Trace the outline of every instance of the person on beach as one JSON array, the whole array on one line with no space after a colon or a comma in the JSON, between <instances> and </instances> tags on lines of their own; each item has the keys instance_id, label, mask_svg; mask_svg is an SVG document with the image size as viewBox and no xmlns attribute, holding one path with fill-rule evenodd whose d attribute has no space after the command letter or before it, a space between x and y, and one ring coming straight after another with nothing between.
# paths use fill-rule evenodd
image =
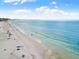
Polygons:
<instances>
[{"instance_id":1,"label":"person on beach","mask_svg":"<svg viewBox=\"0 0 79 59\"><path fill-rule=\"evenodd\" d=\"M8 39L10 39L11 35L12 35L10 31L8 29L7 33L8 35Z\"/></svg>"}]
</instances>

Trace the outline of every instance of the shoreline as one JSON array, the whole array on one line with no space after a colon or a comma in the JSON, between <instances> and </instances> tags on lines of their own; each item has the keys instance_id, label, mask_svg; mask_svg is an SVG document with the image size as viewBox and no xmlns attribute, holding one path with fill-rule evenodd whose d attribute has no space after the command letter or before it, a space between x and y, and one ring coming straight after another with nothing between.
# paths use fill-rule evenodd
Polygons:
<instances>
[{"instance_id":1,"label":"shoreline","mask_svg":"<svg viewBox=\"0 0 79 59\"><path fill-rule=\"evenodd\" d=\"M26 32L20 28L16 25L14 24L12 24L13 26L12 27L16 28L16 31L20 31L18 32L22 33L22 36L23 34L26 38L28 34L25 34L28 32ZM30 39L31 35L30 33L28 37L29 37L27 40L29 39L30 42L30 40L33 42L37 42L37 44L41 44L42 46L42 42L39 41L42 41L37 38L35 38L39 40L32 40L34 38L31 38ZM10 24L10 25L11 25L11 24Z\"/></svg>"},{"instance_id":2,"label":"shoreline","mask_svg":"<svg viewBox=\"0 0 79 59\"><path fill-rule=\"evenodd\" d=\"M39 56L42 56L42 58L37 58L37 59L52 59L52 58L58 59L61 58L62 59L61 56L58 55L58 53L55 50L53 50L43 44L41 42L39 42L40 39L39 39L35 37L35 39L34 38L31 38L31 39L26 37L30 37L26 35L26 32L23 31L22 29L15 25L15 24L12 24L14 28L16 28L16 31L22 32L20 34L23 35L24 37L28 39L24 41L27 41L28 40L28 41L31 44L32 43L32 45L30 47L33 47L32 45L36 46L34 48L36 48L34 49L38 53ZM11 25L11 24L10 24ZM36 40L35 40L36 39ZM28 44L27 44L28 45ZM33 48L32 48L33 49ZM35 52L34 53L35 53Z\"/></svg>"},{"instance_id":3,"label":"shoreline","mask_svg":"<svg viewBox=\"0 0 79 59\"><path fill-rule=\"evenodd\" d=\"M41 38L30 35L33 33L29 32L31 31L27 29L27 31L26 31L22 29L14 23L11 22L13 21L10 21L6 22L2 22L1 28L2 27L5 29L1 30L5 33L3 34L7 34L7 32L8 30L10 34L11 32L12 37L9 39L7 39L7 36L5 39L2 40L6 42L3 42L2 43L3 47L1 48L4 48L8 50L10 50L10 49L12 50L7 52L11 52L12 51L11 55L12 54L14 54L12 56L13 58L12 59L14 58L15 59L16 59L15 57L19 57L17 58L18 59L18 58L21 59L22 57L21 58L22 54L21 53L25 54L27 56L25 57L29 56L29 58L24 58L25 59L64 59L69 58L67 59L71 58L74 59L75 57L78 58L78 56L73 54L71 54L67 51L66 53L66 51L63 47L59 46L61 47L57 46L59 47L55 46L50 45L52 46L47 46L44 44L42 44L44 43L40 41ZM17 46L21 46L22 51L21 52L17 52L16 48ZM10 55L10 59L12 58L11 57ZM7 40L5 41L6 38ZM6 45L3 44L5 43ZM6 53L9 54L11 53ZM17 42L14 42L15 41ZM64 53L66 54L63 54ZM71 56L73 57L70 57Z\"/></svg>"},{"instance_id":4,"label":"shoreline","mask_svg":"<svg viewBox=\"0 0 79 59\"><path fill-rule=\"evenodd\" d=\"M23 38L21 39L23 40L19 40L23 42L23 46L24 44L26 48L30 50L28 51L32 53L30 54L33 54L37 56L37 59L44 59L44 54L46 50L46 47L42 46L43 45L37 42L32 40L33 39L27 38L29 37L25 35L23 30L22 30L18 27L16 25L12 24L9 23L10 26L11 24L11 28L13 28L15 32L16 30L16 34L18 31L20 36L21 36L20 39ZM15 35L14 33L13 35ZM21 34L21 35L20 35L20 34Z\"/></svg>"},{"instance_id":5,"label":"shoreline","mask_svg":"<svg viewBox=\"0 0 79 59\"><path fill-rule=\"evenodd\" d=\"M50 49L51 48L44 45L43 44L36 41L33 39L39 39L35 37L31 38L28 37L30 36L28 36L23 33L25 31L22 31L22 29L10 22L8 23L4 22L6 26L5 28L6 32L8 29L12 34L14 36L13 40L15 37L15 40L18 40L16 41L20 43L15 45L18 46L19 45L23 47L22 49L24 52L23 53L27 54L28 53L27 57L29 55L30 55L30 59L62 59L60 55L54 50ZM12 57L14 57L17 56L15 57L19 56L20 56L21 53L19 51L19 55L18 53L15 49L11 54L15 55ZM21 30L21 31L20 32L20 30ZM12 39L11 38L11 40L12 40ZM10 46L11 46L11 45L10 44ZM53 46L53 48L54 48L54 47ZM21 57L18 57L19 58ZM26 57L26 59L27 59L27 58ZM29 59L29 58L28 57L28 59Z\"/></svg>"}]
</instances>

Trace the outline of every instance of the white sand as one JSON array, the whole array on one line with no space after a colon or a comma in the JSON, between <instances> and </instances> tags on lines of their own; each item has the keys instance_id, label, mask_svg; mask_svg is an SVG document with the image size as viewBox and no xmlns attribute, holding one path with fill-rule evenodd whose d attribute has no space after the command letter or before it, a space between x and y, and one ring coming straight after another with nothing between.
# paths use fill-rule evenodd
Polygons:
<instances>
[{"instance_id":1,"label":"white sand","mask_svg":"<svg viewBox=\"0 0 79 59\"><path fill-rule=\"evenodd\" d=\"M44 50L42 45L34 41L28 40L31 39L27 36L26 36L21 32L23 31L18 30L16 27L11 24L10 25L6 22L1 22L0 25L0 59L22 59L22 57L23 53L25 56L23 59L44 59L43 56L43 54L45 50ZM16 46L22 46L20 51L18 51L16 50ZM8 31L12 34L10 37L10 39L6 39L8 38L7 30ZM3 50L7 49L6 50L6 51ZM10 55L11 54L13 55Z\"/></svg>"},{"instance_id":2,"label":"white sand","mask_svg":"<svg viewBox=\"0 0 79 59\"><path fill-rule=\"evenodd\" d=\"M13 26L10 24L12 29L13 29L11 32L13 31L13 34L16 35L18 36L16 36L17 40L19 40L25 48L26 49L27 49L30 54L34 56L35 59L43 59L43 56L45 49L43 45L38 43L39 42L37 42L33 40L31 40L29 36L25 36L25 35L21 29L16 27L15 29L15 26ZM17 37L18 37L18 38L17 39ZM34 38L33 37L33 39L34 39Z\"/></svg>"},{"instance_id":3,"label":"white sand","mask_svg":"<svg viewBox=\"0 0 79 59\"><path fill-rule=\"evenodd\" d=\"M55 59L57 58L54 56L53 57L54 53L52 56L52 51L51 50L46 48L42 43L40 40L41 39L35 38L30 36L28 32L26 36L25 33L26 32L24 32L19 28L15 26L16 25L9 23L11 22L7 23L9 22L0 22L0 59ZM17 49L16 46L21 46L20 50L19 51L15 50ZM8 32L12 34L10 37L10 39L8 39L9 37L9 33L8 35L7 31L10 31ZM22 55L25 55L25 57L23 58ZM4 51L5 50L7 51Z\"/></svg>"}]
</instances>

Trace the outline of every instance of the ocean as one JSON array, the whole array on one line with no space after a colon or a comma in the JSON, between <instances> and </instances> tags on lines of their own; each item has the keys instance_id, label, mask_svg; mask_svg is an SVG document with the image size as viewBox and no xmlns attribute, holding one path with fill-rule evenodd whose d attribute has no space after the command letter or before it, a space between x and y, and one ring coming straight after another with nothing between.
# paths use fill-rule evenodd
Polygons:
<instances>
[{"instance_id":1,"label":"ocean","mask_svg":"<svg viewBox=\"0 0 79 59\"><path fill-rule=\"evenodd\" d=\"M59 55L63 58L61 59L79 59L79 21L46 21L42 20L44 21L40 20L16 20L11 22L15 23L14 24L20 28L25 31L26 35L28 33L32 38L35 37L40 39L44 45L51 49L54 49L57 53L58 51Z\"/></svg>"}]
</instances>

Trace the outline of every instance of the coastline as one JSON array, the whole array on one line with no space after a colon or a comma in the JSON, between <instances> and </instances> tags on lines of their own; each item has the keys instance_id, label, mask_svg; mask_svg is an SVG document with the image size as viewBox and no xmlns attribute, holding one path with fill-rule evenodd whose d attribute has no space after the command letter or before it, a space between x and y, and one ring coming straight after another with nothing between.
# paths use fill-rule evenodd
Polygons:
<instances>
[{"instance_id":1,"label":"coastline","mask_svg":"<svg viewBox=\"0 0 79 59\"><path fill-rule=\"evenodd\" d=\"M35 41L31 41L31 40L29 40L28 36L26 37L24 33L21 29L17 27L14 24L11 24L9 23L9 25L11 25L11 27L13 30L11 31L13 33L13 35L17 35L17 37L19 37L19 40L21 41L24 46L26 47L26 49L28 49L29 52L31 52L31 54L33 54L37 56L37 59L43 59L43 56L42 55L43 55L43 53L45 50L43 48L41 44L36 43ZM20 40L21 38L22 40ZM12 31L13 31L13 32ZM16 33L16 34L15 34ZM18 39L18 38L17 38ZM40 55L41 55L41 56ZM41 56L42 56L42 57Z\"/></svg>"},{"instance_id":2,"label":"coastline","mask_svg":"<svg viewBox=\"0 0 79 59\"><path fill-rule=\"evenodd\" d=\"M38 40L41 40L41 38L35 36L31 36L31 34L30 30L27 29L27 31L22 30L21 28L14 23L11 22L13 21L9 21L7 22L3 22L4 26L3 25L4 29L3 32L5 29L5 33L7 33L8 30L10 34L11 32L12 37L3 43L7 44L3 46L7 46L6 47L6 48L7 49L9 53L6 53L8 54L6 55L11 54L13 55L9 57L11 58L7 58L9 59L13 58L14 59L19 59L17 58L22 59L21 55L22 57L22 54L24 54L26 55L25 59L64 59L69 58L67 59L72 58L69 56L71 56L75 57L73 56L77 57L76 56L69 53L68 51L64 50L66 48L64 48L60 46L61 47L57 46L59 47L52 45L52 48L51 46L47 46L42 42ZM21 46L21 50L19 51L16 50L17 45L18 46ZM2 47L4 48L5 48L5 47ZM74 59L73 57L72 59ZM10 50L12 51L9 51ZM63 54L64 53L66 54Z\"/></svg>"},{"instance_id":3,"label":"coastline","mask_svg":"<svg viewBox=\"0 0 79 59\"><path fill-rule=\"evenodd\" d=\"M35 54L38 58L35 59L54 59L55 58L55 59L62 59L61 56L55 50L53 50L42 44L42 42L39 41L40 39L37 38L35 37L35 38L29 38L30 36L27 36L26 33L20 28L14 24L10 22L9 24L13 27L13 30L15 28L15 31L18 31L20 35L21 34L23 38L22 41L25 41L23 42L24 45L28 45L28 49L33 49L28 52L32 52L31 54L32 54L36 52L36 54ZM41 56L41 58L38 57ZM23 40L23 39L25 39ZM26 44L26 43L28 43ZM27 38L27 39L26 38ZM31 45L30 44L31 44ZM30 45L30 46L29 46ZM27 47L27 46L26 46Z\"/></svg>"},{"instance_id":4,"label":"coastline","mask_svg":"<svg viewBox=\"0 0 79 59\"><path fill-rule=\"evenodd\" d=\"M71 58L71 59L74 59L75 57L78 58L78 56L71 53L70 51L66 50L67 48L65 48L61 46L52 46L52 47L50 47L45 45L45 47L48 49L46 50L45 54L47 54L47 56L46 57L48 56L48 54L51 54L52 56L60 56L58 58L55 59L66 59L67 58L70 59ZM38 40L40 40L40 38L36 37L34 38L33 36L32 38L29 38L30 41L32 42L34 42L35 40L32 39L36 39L37 40L36 43L39 43ZM30 37L30 35L32 33L28 34L28 37ZM25 35L26 35L26 33L29 31L24 32ZM21 28L18 28L18 31L20 29L22 30ZM42 42L40 42L40 44L42 44ZM73 57L70 57L70 56L73 56ZM17 26L15 25L15 27ZM52 52L50 53L50 51ZM63 54L64 52L65 54ZM47 58L44 58L47 59ZM18 27L19 27L19 26ZM23 30L24 31L24 30ZM36 44L35 45L36 45ZM64 46L64 45L63 46ZM55 49L54 49L55 48ZM53 49L53 50L52 49ZM48 59L49 59L49 58Z\"/></svg>"}]
</instances>

